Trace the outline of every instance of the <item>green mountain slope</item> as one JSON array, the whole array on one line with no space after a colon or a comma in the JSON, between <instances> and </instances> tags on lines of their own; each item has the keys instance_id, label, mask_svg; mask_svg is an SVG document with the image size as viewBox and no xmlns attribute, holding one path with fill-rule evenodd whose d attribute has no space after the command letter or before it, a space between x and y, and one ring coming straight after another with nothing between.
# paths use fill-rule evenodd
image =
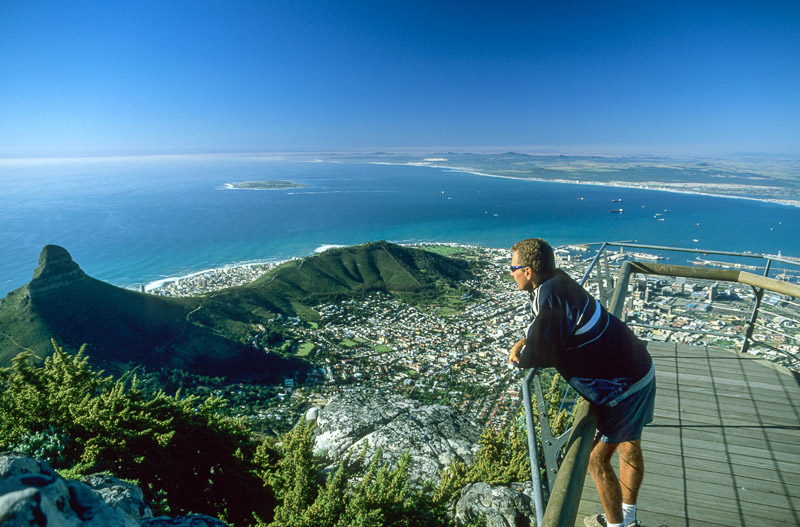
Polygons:
<instances>
[{"instance_id":1,"label":"green mountain slope","mask_svg":"<svg viewBox=\"0 0 800 527\"><path fill-rule=\"evenodd\" d=\"M314 321L318 317L312 306L343 299L358 298L371 292L381 291L392 294L412 303L438 302L458 293L459 282L472 277L468 262L452 259L425 250L403 247L386 242L373 242L357 246L333 249L302 259L287 262L248 285L227 289L204 297L191 316L191 322L214 330L218 335L234 339L244 339L258 324L276 329L269 323L277 313L298 316L306 321Z\"/></svg>"},{"instance_id":2,"label":"green mountain slope","mask_svg":"<svg viewBox=\"0 0 800 527\"><path fill-rule=\"evenodd\" d=\"M112 372L123 371L141 363L150 369L175 368L203 375L226 376L274 376L304 368L299 362L258 351L245 344L256 326L265 327L279 335L281 328L273 321L277 313L297 315L308 320L315 316L312 306L337 299L357 297L372 291L385 291L415 302L433 301L458 288L458 281L471 277L467 263L421 250L406 248L384 242L377 242L358 246L332 250L300 260L288 262L248 285L194 298L169 298L145 294L119 288L87 276L63 248L51 245L44 247L32 281L0 301L0 366L9 366L11 358L21 351L31 351L40 361L52 350L50 339L74 349L85 343L92 361Z\"/></svg>"},{"instance_id":3,"label":"green mountain slope","mask_svg":"<svg viewBox=\"0 0 800 527\"><path fill-rule=\"evenodd\" d=\"M466 262L452 259L423 250L403 247L382 241L357 246L333 249L305 259L288 262L268 273L249 285L227 292L225 299L233 303L238 299L272 307L286 313L302 314L302 308L343 298L356 297L370 292L381 291L391 293L411 302L433 301L458 282L472 277Z\"/></svg>"}]
</instances>

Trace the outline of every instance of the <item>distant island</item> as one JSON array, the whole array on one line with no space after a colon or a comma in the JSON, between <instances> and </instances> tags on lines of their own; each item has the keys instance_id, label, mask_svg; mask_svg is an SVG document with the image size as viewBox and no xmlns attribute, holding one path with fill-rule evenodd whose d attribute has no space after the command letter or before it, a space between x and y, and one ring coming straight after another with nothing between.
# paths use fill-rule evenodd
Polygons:
<instances>
[{"instance_id":1,"label":"distant island","mask_svg":"<svg viewBox=\"0 0 800 527\"><path fill-rule=\"evenodd\" d=\"M305 187L305 185L289 181L275 180L263 180L259 181L247 181L226 183L222 188L225 189L235 189L258 190L270 190L296 188L300 188Z\"/></svg>"}]
</instances>

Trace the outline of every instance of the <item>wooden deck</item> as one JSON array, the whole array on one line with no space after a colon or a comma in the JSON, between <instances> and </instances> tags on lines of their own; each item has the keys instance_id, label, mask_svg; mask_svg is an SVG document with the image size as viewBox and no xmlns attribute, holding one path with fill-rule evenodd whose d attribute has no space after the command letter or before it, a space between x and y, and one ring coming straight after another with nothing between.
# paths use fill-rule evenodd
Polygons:
<instances>
[{"instance_id":1,"label":"wooden deck","mask_svg":"<svg viewBox=\"0 0 800 527\"><path fill-rule=\"evenodd\" d=\"M800 526L800 375L754 356L712 348L668 344L650 343L648 347L656 363L657 377L657 396L654 422L645 429L642 441L645 463L645 479L640 493L638 518L646 527L723 526ZM587 475L576 525L583 526L583 517L602 512L591 476Z\"/></svg>"}]
</instances>

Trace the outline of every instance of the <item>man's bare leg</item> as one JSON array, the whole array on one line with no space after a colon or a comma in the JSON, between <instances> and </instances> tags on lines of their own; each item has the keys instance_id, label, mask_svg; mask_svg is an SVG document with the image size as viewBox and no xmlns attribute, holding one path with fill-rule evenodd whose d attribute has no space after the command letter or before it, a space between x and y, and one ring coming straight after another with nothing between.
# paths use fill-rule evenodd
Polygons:
<instances>
[{"instance_id":1,"label":"man's bare leg","mask_svg":"<svg viewBox=\"0 0 800 527\"><path fill-rule=\"evenodd\" d=\"M601 503L605 512L608 523L623 523L622 502L622 490L620 482L610 463L612 456L619 445L596 441L590 455L589 465L588 469L595 483Z\"/></svg>"},{"instance_id":2,"label":"man's bare leg","mask_svg":"<svg viewBox=\"0 0 800 527\"><path fill-rule=\"evenodd\" d=\"M620 477L622 502L627 504L634 505L637 503L638 493L642 483L644 472L644 463L641 449L640 440L636 440L618 444L618 450L620 462Z\"/></svg>"}]
</instances>

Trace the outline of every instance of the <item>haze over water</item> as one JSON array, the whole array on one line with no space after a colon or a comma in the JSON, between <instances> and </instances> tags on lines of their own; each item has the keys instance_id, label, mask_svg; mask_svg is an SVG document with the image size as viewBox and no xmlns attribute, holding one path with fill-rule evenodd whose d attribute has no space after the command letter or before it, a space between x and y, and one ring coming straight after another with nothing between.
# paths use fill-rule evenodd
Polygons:
<instances>
[{"instance_id":1,"label":"haze over water","mask_svg":"<svg viewBox=\"0 0 800 527\"><path fill-rule=\"evenodd\" d=\"M41 248L48 243L64 246L88 275L120 286L131 287L165 278L235 263L305 256L326 245L350 245L383 239L395 242L441 241L507 248L519 239L536 235L559 244L628 240L665 246L800 256L800 208L755 201L613 187L550 183L481 176L437 168L356 163L290 162L251 157L197 156L4 163L0 168L0 226L0 292L2 296L30 281ZM274 190L222 190L224 183L255 180L287 180L304 184L305 188ZM608 213L622 207L624 213Z\"/></svg>"}]
</instances>

